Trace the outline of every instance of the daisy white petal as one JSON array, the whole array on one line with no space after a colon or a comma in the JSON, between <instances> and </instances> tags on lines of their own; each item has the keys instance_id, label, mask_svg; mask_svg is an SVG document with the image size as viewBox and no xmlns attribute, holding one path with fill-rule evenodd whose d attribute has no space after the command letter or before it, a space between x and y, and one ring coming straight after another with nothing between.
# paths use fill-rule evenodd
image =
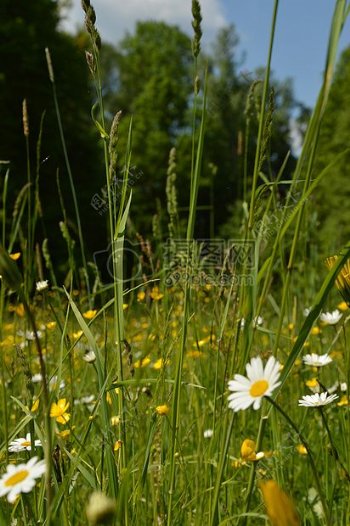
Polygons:
<instances>
[{"instance_id":1,"label":"daisy white petal","mask_svg":"<svg viewBox=\"0 0 350 526\"><path fill-rule=\"evenodd\" d=\"M337 324L340 320L342 316L342 313L337 309L335 309L335 310L331 312L321 313L320 316L320 320L325 324L329 325L333 325Z\"/></svg>"},{"instance_id":2,"label":"daisy white petal","mask_svg":"<svg viewBox=\"0 0 350 526\"><path fill-rule=\"evenodd\" d=\"M251 362L246 365L247 378L236 373L233 380L229 381L228 387L231 392L228 398L229 407L235 411L244 410L253 405L253 409L260 409L261 401L264 396L269 396L273 393L274 389L280 385L279 378L279 374L280 364L274 357L270 357L264 369L263 363L260 357L251 358Z\"/></svg>"},{"instance_id":3,"label":"daisy white petal","mask_svg":"<svg viewBox=\"0 0 350 526\"><path fill-rule=\"evenodd\" d=\"M32 457L26 464L22 463L16 466L12 465L7 466L7 471L0 479L0 496L7 495L8 502L13 503L19 494L29 492L34 488L37 478L40 478L44 474L46 469L45 465L45 461L38 461L38 457Z\"/></svg>"},{"instance_id":4,"label":"daisy white petal","mask_svg":"<svg viewBox=\"0 0 350 526\"><path fill-rule=\"evenodd\" d=\"M313 353L304 356L303 359L304 364L307 365L315 367L321 367L326 365L332 362L332 358L326 353L327 354L320 355Z\"/></svg>"},{"instance_id":5,"label":"daisy white petal","mask_svg":"<svg viewBox=\"0 0 350 526\"><path fill-rule=\"evenodd\" d=\"M327 405L331 403L338 398L338 395L334 394L330 395L326 392L322 392L324 393L316 393L312 395L307 395L303 396L301 400L299 400L298 404L299 406L308 407L319 407Z\"/></svg>"}]
</instances>

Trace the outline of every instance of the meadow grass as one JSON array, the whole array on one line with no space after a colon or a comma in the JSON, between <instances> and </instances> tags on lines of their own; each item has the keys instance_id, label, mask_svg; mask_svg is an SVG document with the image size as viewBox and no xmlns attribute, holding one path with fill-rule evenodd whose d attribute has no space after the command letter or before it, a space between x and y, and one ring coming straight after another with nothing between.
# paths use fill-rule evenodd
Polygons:
<instances>
[{"instance_id":1,"label":"meadow grass","mask_svg":"<svg viewBox=\"0 0 350 526\"><path fill-rule=\"evenodd\" d=\"M167 188L170 246L177 251L176 238L182 236L181 262L169 269L157 250L141 242L141 253L150 259L153 274L126 283L123 254L132 200L128 179L132 156L132 122L125 152L117 152L119 112L107 130L102 94L99 56L101 43L91 2L83 0L87 30L91 38L91 51L87 56L97 92L92 116L103 143L108 204L108 235L112 260L111 284L103 286L96 268L86 260L78 203L62 128L52 66L47 50L49 73L76 213L83 279L79 279L79 266L61 196L62 234L67 244L69 274L64 286L57 280L46 242L39 248L34 239L40 210L38 166L34 183L28 158L28 183L17 198L11 221L7 193L9 170L6 174L2 194L3 220L0 254L1 287L0 292L1 420L0 524L49 525L111 524L116 525L275 525L346 525L350 523L350 431L349 408L350 356L348 348L350 287L348 270L350 245L341 248L328 267L315 256L308 256L306 247L310 245L307 217L310 196L343 154L339 155L319 174L312 173L317 141L333 75L339 38L348 12L345 0L336 1L331 27L323 82L292 180L282 179L287 157L274 181L261 171L271 130L269 74L279 2L275 0L252 178L245 173L246 194L251 199L242 206L242 234L239 244L226 251L224 263L208 271L199 255L200 247L193 242L206 126L206 75L199 66L201 19L199 2L192 2L193 29L194 83L191 178L187 226L181 231L176 202L175 151L170 153ZM239 407L228 396L239 392L238 382L245 382L251 400ZM119 200L112 189L117 165L125 175ZM277 187L283 183L290 189L282 202ZM25 465L34 455L45 461L43 465ZM303 407L297 403L306 395L314 395ZM302 188L297 201L292 198L294 190ZM234 375L248 374L250 382Z\"/></svg>"}]
</instances>

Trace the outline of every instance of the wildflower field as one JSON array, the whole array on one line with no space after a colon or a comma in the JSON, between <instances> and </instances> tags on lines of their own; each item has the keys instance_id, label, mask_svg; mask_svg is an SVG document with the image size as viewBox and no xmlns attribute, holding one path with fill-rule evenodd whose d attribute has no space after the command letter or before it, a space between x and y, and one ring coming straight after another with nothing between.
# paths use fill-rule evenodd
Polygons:
<instances>
[{"instance_id":1,"label":"wildflower field","mask_svg":"<svg viewBox=\"0 0 350 526\"><path fill-rule=\"evenodd\" d=\"M57 97L55 67L48 47L45 57L66 164L69 197L58 189L57 212L65 248L64 262L55 263L50 250L50 234L38 240L42 196L38 172L27 157L27 183L12 204L10 166L1 181L0 284L0 526L69 526L108 524L116 526L175 525L191 526L258 525L287 526L350 525L350 423L348 390L350 383L350 243L323 257L312 242L313 196L322 180L327 179L345 154L337 151L321 171L314 170L315 153L335 69L339 39L349 8L345 0L334 1L324 73L318 101L310 116L291 179L284 179L289 153L273 175L265 169L274 122L270 74L278 1L272 14L270 45L259 97L252 103L253 91L249 92L244 133L244 147L254 149L254 163L249 167L244 153L241 168L245 183L245 198L238 209L239 225L233 238L197 236L198 204L207 134L207 71L201 56L201 5L192 0L193 105L188 188L177 185L178 151L171 149L165 172L163 223L155 218L152 232L137 232L137 242L130 243L134 197L148 181L133 189L133 121L128 122L128 136L120 139L121 112L106 116L100 56L101 43L95 11L89 0L81 1L89 42L86 57L96 96L91 116L103 151L105 180L106 251L104 269L84 249L90 233L80 218L79 207L84 207L76 190ZM27 103L23 103L23 143L28 146L30 131ZM257 126L253 133L249 126L249 104L256 105ZM178 206L178 195L185 192L189 203L185 211ZM66 216L65 200L73 202L71 217ZM115 177L120 171L124 175L116 190Z\"/></svg>"}]
</instances>

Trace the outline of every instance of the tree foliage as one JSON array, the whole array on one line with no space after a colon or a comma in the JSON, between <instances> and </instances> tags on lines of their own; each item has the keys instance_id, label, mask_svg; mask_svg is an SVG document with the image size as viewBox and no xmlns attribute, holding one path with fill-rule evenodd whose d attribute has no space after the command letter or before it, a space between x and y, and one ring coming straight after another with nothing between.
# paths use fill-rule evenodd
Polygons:
<instances>
[{"instance_id":1,"label":"tree foliage","mask_svg":"<svg viewBox=\"0 0 350 526\"><path fill-rule=\"evenodd\" d=\"M322 249L326 255L337 250L350 239L350 225L347 212L350 200L350 151L341 158L341 159L329 174L324 178L316 192L316 199L319 223L319 239ZM338 155L349 148L350 120L350 48L347 48L341 55L331 89L325 114L322 123L315 166L315 177Z\"/></svg>"},{"instance_id":2,"label":"tree foliage","mask_svg":"<svg viewBox=\"0 0 350 526\"><path fill-rule=\"evenodd\" d=\"M59 205L56 177L58 172L68 214L71 210L71 197L59 133L45 55L45 47L50 49L55 75L57 90L68 153L81 204L81 211L85 225L96 225L96 217L93 222L90 204L91 195L100 187L97 168L100 154L90 119L91 95L88 90L88 75L84 55L86 40L75 38L58 30L59 15L58 2L51 0L34 0L30 2L1 0L0 49L0 108L2 125L0 129L0 159L10 160L10 188L12 197L27 180L26 151L22 125L22 100L27 99L29 119L29 132L30 158L33 175L37 164L40 170L40 192L45 224L54 239L60 237L58 225L63 216ZM44 115L40 157L37 161L37 143L40 130L40 122ZM89 240L93 247L93 235ZM74 214L69 215L74 223Z\"/></svg>"}]
</instances>

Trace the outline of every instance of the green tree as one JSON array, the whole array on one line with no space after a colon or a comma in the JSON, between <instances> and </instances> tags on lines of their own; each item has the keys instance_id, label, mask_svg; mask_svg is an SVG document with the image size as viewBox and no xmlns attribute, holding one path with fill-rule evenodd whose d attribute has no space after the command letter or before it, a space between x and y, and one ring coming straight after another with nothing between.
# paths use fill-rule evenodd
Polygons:
<instances>
[{"instance_id":1,"label":"green tree","mask_svg":"<svg viewBox=\"0 0 350 526\"><path fill-rule=\"evenodd\" d=\"M59 205L56 178L58 170L66 206L72 223L72 235L76 238L71 195L58 129L45 55L45 47L50 49L55 75L58 96L69 156L80 202L80 208L84 225L92 234L89 239L91 249L99 238L98 219L102 229L104 220L97 215L90 206L91 197L104 182L99 182L98 162L100 154L90 116L91 96L88 90L88 71L85 61L85 39L75 38L58 31L59 13L58 2L53 0L17 1L1 0L0 49L0 108L2 125L0 129L0 159L10 159L10 191L13 199L21 186L26 182L26 151L22 125L22 102L24 98L28 103L30 156L34 178L36 162L36 146L42 116L45 112L40 160L40 192L46 229L50 233L51 247L57 247L56 254L62 252L61 247L57 246L61 239L58 224L62 217Z\"/></svg>"},{"instance_id":2,"label":"green tree","mask_svg":"<svg viewBox=\"0 0 350 526\"><path fill-rule=\"evenodd\" d=\"M187 125L187 111L192 90L192 59L190 38L176 27L160 22L139 22L133 35L128 34L118 45L115 54L110 48L103 58L105 67L106 79L104 89L106 95L107 109L112 114L121 108L123 115L120 130L119 149L122 153L126 140L130 117L133 116L132 137L132 160L133 166L131 178L135 184L132 215L136 222L138 228L149 231L151 223L151 218L156 209L156 198L164 199L168 158L171 147L177 144L177 139Z\"/></svg>"},{"instance_id":3,"label":"green tree","mask_svg":"<svg viewBox=\"0 0 350 526\"><path fill-rule=\"evenodd\" d=\"M322 181L315 194L319 222L318 235L321 246L321 250L324 255L338 251L341 246L350 239L350 226L348 209L350 200L350 152L348 152ZM341 55L331 89L325 114L322 123L319 139L315 168L315 177L338 155L349 147L350 121L350 46Z\"/></svg>"}]
</instances>

